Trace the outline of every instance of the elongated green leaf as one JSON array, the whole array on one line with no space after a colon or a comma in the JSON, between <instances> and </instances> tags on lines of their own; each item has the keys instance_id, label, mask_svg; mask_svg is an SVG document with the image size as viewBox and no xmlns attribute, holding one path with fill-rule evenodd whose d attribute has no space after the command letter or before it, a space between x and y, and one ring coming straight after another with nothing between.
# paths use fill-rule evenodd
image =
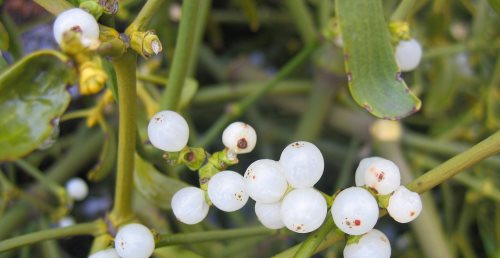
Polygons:
<instances>
[{"instance_id":1,"label":"elongated green leaf","mask_svg":"<svg viewBox=\"0 0 500 258\"><path fill-rule=\"evenodd\" d=\"M413 95L401 78L398 66L395 59L391 45L389 32L384 18L381 0L336 0L336 11L339 19L344 46L344 57L351 95L359 105L375 116L380 118L398 120L419 110L421 103L417 96Z\"/></svg>"},{"instance_id":2,"label":"elongated green leaf","mask_svg":"<svg viewBox=\"0 0 500 258\"><path fill-rule=\"evenodd\" d=\"M66 85L74 78L74 73L66 65L67 57L55 51L40 51L25 57L12 67L0 74L0 161L15 159L32 151L51 135L52 129L52 121L62 115L70 101L70 97L66 90Z\"/></svg>"},{"instance_id":3,"label":"elongated green leaf","mask_svg":"<svg viewBox=\"0 0 500 258\"><path fill-rule=\"evenodd\" d=\"M181 181L170 178L160 173L150 164L141 159L138 155L136 155L135 162L135 166L134 181L135 187L142 196L153 203L160 208L165 209L171 209L171 200L174 194L180 189L189 185Z\"/></svg>"}]
</instances>

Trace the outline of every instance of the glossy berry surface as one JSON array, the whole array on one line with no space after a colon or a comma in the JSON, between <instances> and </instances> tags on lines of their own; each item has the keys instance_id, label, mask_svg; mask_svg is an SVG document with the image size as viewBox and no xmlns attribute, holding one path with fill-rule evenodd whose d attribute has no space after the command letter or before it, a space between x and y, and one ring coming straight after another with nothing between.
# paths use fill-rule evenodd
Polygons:
<instances>
[{"instance_id":1,"label":"glossy berry surface","mask_svg":"<svg viewBox=\"0 0 500 258\"><path fill-rule=\"evenodd\" d=\"M299 141L291 144L286 147L281 154L279 162L284 169L286 178L290 185L295 188L302 188L311 187L319 181L323 173L324 167L324 159L319 149L314 144L304 141Z\"/></svg>"},{"instance_id":2,"label":"glossy berry surface","mask_svg":"<svg viewBox=\"0 0 500 258\"><path fill-rule=\"evenodd\" d=\"M312 188L298 188L300 189L295 189L288 193L283 200L281 206L281 212L282 220L286 227L291 230L298 233L307 233L315 230L323 224L327 213L327 203L323 196L316 190Z\"/></svg>"},{"instance_id":3,"label":"glossy berry surface","mask_svg":"<svg viewBox=\"0 0 500 258\"><path fill-rule=\"evenodd\" d=\"M195 224L200 222L208 215L209 207L205 200L205 195L204 191L199 188L195 187L187 187L181 189L175 193L172 199L171 204L172 209L174 214L178 220L186 224Z\"/></svg>"},{"instance_id":4,"label":"glossy berry surface","mask_svg":"<svg viewBox=\"0 0 500 258\"><path fill-rule=\"evenodd\" d=\"M218 173L213 176L208 183L208 195L213 204L218 208L223 211L230 212L235 211L243 207L247 202L249 197L246 191L245 181L243 177L239 174L233 171L226 170Z\"/></svg>"},{"instance_id":5,"label":"glossy berry surface","mask_svg":"<svg viewBox=\"0 0 500 258\"><path fill-rule=\"evenodd\" d=\"M390 243L388 239L384 233L376 229L373 229L361 236L361 237L357 243L353 243L347 244L343 250L344 258L389 258L391 255L391 247Z\"/></svg>"},{"instance_id":6,"label":"glossy berry surface","mask_svg":"<svg viewBox=\"0 0 500 258\"><path fill-rule=\"evenodd\" d=\"M416 39L411 39L407 41L404 40L400 41L396 47L395 54L397 60L400 68L402 72L414 70L419 64L421 60L422 56L422 49L420 44Z\"/></svg>"},{"instance_id":7,"label":"glossy berry surface","mask_svg":"<svg viewBox=\"0 0 500 258\"><path fill-rule=\"evenodd\" d=\"M115 249L118 254L121 258L146 258L151 256L153 252L155 247L155 243L154 238L151 232L148 228L141 224L136 223L132 223L124 226L120 227L116 235L115 240Z\"/></svg>"},{"instance_id":8,"label":"glossy berry surface","mask_svg":"<svg viewBox=\"0 0 500 258\"><path fill-rule=\"evenodd\" d=\"M88 46L93 41L98 40L99 36L99 26L97 22L93 16L82 9L78 8L72 8L74 9L69 9L59 14L56 19L53 26L53 34L56 41L59 45L62 43L63 35L65 32L70 30L72 31L81 33L81 38L83 46Z\"/></svg>"},{"instance_id":9,"label":"glossy berry surface","mask_svg":"<svg viewBox=\"0 0 500 258\"><path fill-rule=\"evenodd\" d=\"M364 173L364 179L365 185L371 189L378 194L385 195L390 193L400 186L401 182L401 177L399 169L397 165L393 162L386 159L380 158L373 161L366 169Z\"/></svg>"},{"instance_id":10,"label":"glossy berry surface","mask_svg":"<svg viewBox=\"0 0 500 258\"><path fill-rule=\"evenodd\" d=\"M110 248L106 249L96 252L89 256L89 258L120 258L118 254L114 248Z\"/></svg>"},{"instance_id":11,"label":"glossy berry surface","mask_svg":"<svg viewBox=\"0 0 500 258\"><path fill-rule=\"evenodd\" d=\"M167 152L176 152L182 150L187 144L189 136L189 128L185 119L175 111L165 110L159 112L152 117L148 125L148 137L153 146Z\"/></svg>"},{"instance_id":12,"label":"glossy berry surface","mask_svg":"<svg viewBox=\"0 0 500 258\"><path fill-rule=\"evenodd\" d=\"M406 223L410 222L416 218L420 213L422 209L422 202L419 194L411 191L404 186L399 186L389 199L389 204L387 210L390 216L395 220L400 223Z\"/></svg>"},{"instance_id":13,"label":"glossy berry surface","mask_svg":"<svg viewBox=\"0 0 500 258\"><path fill-rule=\"evenodd\" d=\"M285 226L282 220L281 211L281 203L279 202L275 203L267 204L256 202L255 207L255 212L258 219L264 226L270 229L277 229L282 228Z\"/></svg>"},{"instance_id":14,"label":"glossy berry surface","mask_svg":"<svg viewBox=\"0 0 500 258\"><path fill-rule=\"evenodd\" d=\"M255 148L257 140L257 135L253 127L248 124L241 122L233 122L224 129L222 136L222 141L225 147L237 154L242 154L251 152Z\"/></svg>"},{"instance_id":15,"label":"glossy berry surface","mask_svg":"<svg viewBox=\"0 0 500 258\"><path fill-rule=\"evenodd\" d=\"M340 192L334 200L331 209L333 219L338 228L345 233L352 235L360 235L366 233L374 227L378 219L379 214L379 210L377 202L373 196L366 190L360 187L350 187Z\"/></svg>"},{"instance_id":16,"label":"glossy berry surface","mask_svg":"<svg viewBox=\"0 0 500 258\"><path fill-rule=\"evenodd\" d=\"M254 162L248 167L244 175L246 185L246 189L249 196L257 202L264 203L274 203L279 201L284 195L288 186L283 169L279 162L268 159L262 159Z\"/></svg>"},{"instance_id":17,"label":"glossy berry surface","mask_svg":"<svg viewBox=\"0 0 500 258\"><path fill-rule=\"evenodd\" d=\"M88 191L89 191L87 183L82 179L80 178L70 178L72 179L68 180L65 186L66 190L67 191L69 195L73 200L80 201L84 199L88 196Z\"/></svg>"}]
</instances>

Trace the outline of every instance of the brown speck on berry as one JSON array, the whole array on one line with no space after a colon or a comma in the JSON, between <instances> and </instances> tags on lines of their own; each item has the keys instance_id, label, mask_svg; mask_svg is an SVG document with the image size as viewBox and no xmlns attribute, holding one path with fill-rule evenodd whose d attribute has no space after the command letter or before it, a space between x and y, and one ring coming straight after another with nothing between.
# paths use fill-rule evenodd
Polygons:
<instances>
[{"instance_id":1,"label":"brown speck on berry","mask_svg":"<svg viewBox=\"0 0 500 258\"><path fill-rule=\"evenodd\" d=\"M238 148L243 149L247 148L248 144L246 139L244 138L242 138L238 140L237 145Z\"/></svg>"},{"instance_id":2,"label":"brown speck on berry","mask_svg":"<svg viewBox=\"0 0 500 258\"><path fill-rule=\"evenodd\" d=\"M382 170L379 174L378 172L377 178L378 182L381 182L384 178L385 174Z\"/></svg>"},{"instance_id":3,"label":"brown speck on berry","mask_svg":"<svg viewBox=\"0 0 500 258\"><path fill-rule=\"evenodd\" d=\"M411 211L410 214L411 217L415 216L416 212L415 211Z\"/></svg>"},{"instance_id":4,"label":"brown speck on berry","mask_svg":"<svg viewBox=\"0 0 500 258\"><path fill-rule=\"evenodd\" d=\"M82 31L81 27L77 25L78 26L75 26L71 28L69 29L74 32L81 33Z\"/></svg>"}]
</instances>

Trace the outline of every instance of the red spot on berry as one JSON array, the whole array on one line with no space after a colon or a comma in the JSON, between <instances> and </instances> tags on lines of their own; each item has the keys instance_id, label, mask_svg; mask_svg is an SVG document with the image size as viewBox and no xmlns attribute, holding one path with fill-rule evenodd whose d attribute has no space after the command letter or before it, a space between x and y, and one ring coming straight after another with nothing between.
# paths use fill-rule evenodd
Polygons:
<instances>
[{"instance_id":1,"label":"red spot on berry","mask_svg":"<svg viewBox=\"0 0 500 258\"><path fill-rule=\"evenodd\" d=\"M377 178L378 182L381 182L384 178L385 174L382 170L378 175Z\"/></svg>"},{"instance_id":2,"label":"red spot on berry","mask_svg":"<svg viewBox=\"0 0 500 258\"><path fill-rule=\"evenodd\" d=\"M361 224L361 220L357 219L354 221L354 223L356 226L360 226Z\"/></svg>"}]
</instances>

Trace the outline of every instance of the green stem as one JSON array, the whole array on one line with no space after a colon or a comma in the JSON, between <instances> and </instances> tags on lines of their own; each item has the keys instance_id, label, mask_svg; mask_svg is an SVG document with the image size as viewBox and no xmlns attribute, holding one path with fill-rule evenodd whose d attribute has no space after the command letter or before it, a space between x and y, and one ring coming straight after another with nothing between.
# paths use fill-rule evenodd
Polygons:
<instances>
[{"instance_id":1,"label":"green stem","mask_svg":"<svg viewBox=\"0 0 500 258\"><path fill-rule=\"evenodd\" d=\"M441 47L437 47L429 49L430 50L425 51L422 58L425 59L429 59L452 55L459 53L468 51L471 52L487 50L495 50L500 48L500 41L489 42L483 41L470 41L463 43L458 43L453 45L449 45Z\"/></svg>"},{"instance_id":2,"label":"green stem","mask_svg":"<svg viewBox=\"0 0 500 258\"><path fill-rule=\"evenodd\" d=\"M265 228L260 226L258 227L254 227L237 229L221 230L216 230L210 231L189 233L169 234L160 235L160 241L156 244L156 248L164 246L182 244L200 243L201 242L224 240L229 240L238 238L247 237L266 235L270 235L275 234L276 231Z\"/></svg>"},{"instance_id":3,"label":"green stem","mask_svg":"<svg viewBox=\"0 0 500 258\"><path fill-rule=\"evenodd\" d=\"M500 152L500 130L489 137L475 145L466 151L457 155L429 171L407 185L408 189L421 193L427 191L457 174L462 171L487 158Z\"/></svg>"},{"instance_id":4,"label":"green stem","mask_svg":"<svg viewBox=\"0 0 500 258\"><path fill-rule=\"evenodd\" d=\"M416 0L402 0L395 11L392 15L390 19L392 21L406 21L408 17L411 13L412 9L414 9L415 5L418 1Z\"/></svg>"},{"instance_id":5,"label":"green stem","mask_svg":"<svg viewBox=\"0 0 500 258\"><path fill-rule=\"evenodd\" d=\"M64 188L51 179L45 176L43 172L38 169L25 160L20 159L13 162L21 168L31 176L35 178L42 185L47 189L57 196L63 192L65 191Z\"/></svg>"},{"instance_id":6,"label":"green stem","mask_svg":"<svg viewBox=\"0 0 500 258\"><path fill-rule=\"evenodd\" d=\"M324 237L319 245L314 252L315 254L324 250L338 242L344 240L345 238L344 234L339 230L330 230L328 234ZM302 243L300 243L272 257L275 258L286 258L293 257L301 247ZM323 226L324 227L328 227L328 224L325 223L325 224L321 226L321 228L316 231L317 232L322 231Z\"/></svg>"},{"instance_id":7,"label":"green stem","mask_svg":"<svg viewBox=\"0 0 500 258\"><path fill-rule=\"evenodd\" d=\"M105 222L101 220L97 220L97 221L79 224L67 227L49 229L23 235L11 238L0 242L0 252L2 252L21 247L27 245L33 244L45 240L54 239L58 239L71 236L84 235L97 235L105 232L106 228Z\"/></svg>"},{"instance_id":8,"label":"green stem","mask_svg":"<svg viewBox=\"0 0 500 258\"><path fill-rule=\"evenodd\" d=\"M102 134L95 133L90 136L86 133L78 137L75 143L67 153L67 154L61 157L58 162L47 170L48 177L57 182L63 182L75 174L83 168L97 156L102 142ZM0 218L0 240L10 235L14 231L25 223L29 219L30 211L32 211L32 205L27 201L21 201L6 212L4 216ZM34 192L36 196L42 195L40 185L36 185L31 192ZM86 128L84 132L88 132Z\"/></svg>"},{"instance_id":9,"label":"green stem","mask_svg":"<svg viewBox=\"0 0 500 258\"><path fill-rule=\"evenodd\" d=\"M164 1L165 0L148 0L144 5L133 21L128 27L125 31L129 35L133 32L137 31L141 31L145 29L147 27L151 20L153 16L153 14L157 13Z\"/></svg>"},{"instance_id":10,"label":"green stem","mask_svg":"<svg viewBox=\"0 0 500 258\"><path fill-rule=\"evenodd\" d=\"M306 110L302 113L300 121L296 130L294 139L299 140L314 141L322 129L326 118L327 118L332 103L332 99L336 91L336 87L332 85L332 79L334 76L329 72L320 68L316 68L315 75L314 85L309 97Z\"/></svg>"},{"instance_id":11,"label":"green stem","mask_svg":"<svg viewBox=\"0 0 500 258\"><path fill-rule=\"evenodd\" d=\"M306 44L310 44L316 41L317 37L316 29L311 15L308 8L303 0L286 0L285 3L290 11L292 17L297 27L302 39Z\"/></svg>"},{"instance_id":12,"label":"green stem","mask_svg":"<svg viewBox=\"0 0 500 258\"><path fill-rule=\"evenodd\" d=\"M117 59L112 61L114 66L117 78L118 85L119 125L117 163L116 182L114 204L110 217L116 227L134 216L132 208L133 178L136 128L136 55L129 52Z\"/></svg>"},{"instance_id":13,"label":"green stem","mask_svg":"<svg viewBox=\"0 0 500 258\"><path fill-rule=\"evenodd\" d=\"M233 104L230 110L220 117L212 126L205 135L195 146L206 147L212 140L216 138L225 127L233 120L241 116L245 110L255 103L259 99L270 91L275 86L286 77L290 75L294 71L307 60L310 55L316 50L319 45L316 41L314 44L309 45L300 52L281 69L272 80L262 86L236 104Z\"/></svg>"},{"instance_id":14,"label":"green stem","mask_svg":"<svg viewBox=\"0 0 500 258\"><path fill-rule=\"evenodd\" d=\"M262 86L265 82L243 82L236 85L224 84L211 85L200 89L193 98L192 103L194 105L204 105L224 102L241 98L249 95L257 88ZM296 94L309 92L313 83L309 80L299 80L293 79L291 80L284 80L278 83L270 90L269 95Z\"/></svg>"},{"instance_id":15,"label":"green stem","mask_svg":"<svg viewBox=\"0 0 500 258\"><path fill-rule=\"evenodd\" d=\"M192 50L194 42L194 35L196 32L196 28L198 16L199 1L195 0L184 0L182 6L182 18L181 18L179 31L176 43L176 47L168 78L168 85L161 98L160 107L162 109L176 110L179 102L180 96L188 71L190 65L189 62L191 60Z\"/></svg>"},{"instance_id":16,"label":"green stem","mask_svg":"<svg viewBox=\"0 0 500 258\"><path fill-rule=\"evenodd\" d=\"M326 220L320 229L316 230L313 234L309 235L305 241L300 245L299 250L295 253L294 258L304 258L311 257L322 242L325 238L327 234L331 232L335 227L332 216L328 213Z\"/></svg>"},{"instance_id":17,"label":"green stem","mask_svg":"<svg viewBox=\"0 0 500 258\"><path fill-rule=\"evenodd\" d=\"M160 76L149 74L144 74L138 73L137 75L137 79L143 81L153 83L153 84L165 86L167 84L167 80L164 78Z\"/></svg>"},{"instance_id":18,"label":"green stem","mask_svg":"<svg viewBox=\"0 0 500 258\"><path fill-rule=\"evenodd\" d=\"M57 15L67 9L74 8L68 1L62 0L34 0L34 2L41 6L46 10L54 15Z\"/></svg>"},{"instance_id":19,"label":"green stem","mask_svg":"<svg viewBox=\"0 0 500 258\"><path fill-rule=\"evenodd\" d=\"M189 77L193 77L195 73L198 55L198 54L202 41L206 26L205 26L212 1L210 0L204 0L199 2L198 7L198 16L196 20L195 31L193 38L193 41L191 51L188 62L187 75Z\"/></svg>"}]
</instances>

